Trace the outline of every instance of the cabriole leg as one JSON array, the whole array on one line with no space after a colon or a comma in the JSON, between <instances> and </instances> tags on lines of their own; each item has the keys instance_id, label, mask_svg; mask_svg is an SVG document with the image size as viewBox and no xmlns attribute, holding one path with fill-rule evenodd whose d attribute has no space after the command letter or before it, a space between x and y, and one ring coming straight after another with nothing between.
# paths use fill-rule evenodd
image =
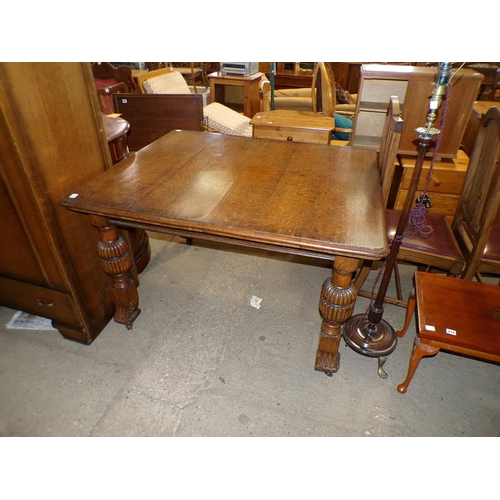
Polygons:
<instances>
[{"instance_id":1,"label":"cabriole leg","mask_svg":"<svg viewBox=\"0 0 500 500\"><path fill-rule=\"evenodd\" d=\"M439 347L432 346L421 342L421 340L417 337L416 337L412 354L409 365L409 368L407 376L405 380L402 384L398 385L397 390L402 394L406 393L408 387L418 366L420 361L423 357L435 355L440 351Z\"/></svg>"}]
</instances>

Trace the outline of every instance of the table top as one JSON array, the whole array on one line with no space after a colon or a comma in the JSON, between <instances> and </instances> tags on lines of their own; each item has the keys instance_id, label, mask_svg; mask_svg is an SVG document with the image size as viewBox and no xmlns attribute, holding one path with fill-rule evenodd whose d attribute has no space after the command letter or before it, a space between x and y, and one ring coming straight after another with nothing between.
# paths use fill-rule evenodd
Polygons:
<instances>
[{"instance_id":1,"label":"table top","mask_svg":"<svg viewBox=\"0 0 500 500\"><path fill-rule=\"evenodd\" d=\"M417 271L415 275L416 282L419 331L422 338L443 342L449 341L464 348L486 350L500 356L500 287L496 285L449 277L442 275Z\"/></svg>"},{"instance_id":2,"label":"table top","mask_svg":"<svg viewBox=\"0 0 500 500\"><path fill-rule=\"evenodd\" d=\"M281 127L302 129L304 128L316 130L333 130L335 127L335 118L321 115L313 112L290 110L275 110L257 113L251 120L251 125L264 126Z\"/></svg>"},{"instance_id":3,"label":"table top","mask_svg":"<svg viewBox=\"0 0 500 500\"><path fill-rule=\"evenodd\" d=\"M368 149L278 141L190 131L173 131L133 155L113 168L100 174L61 201L62 205L74 211L107 217L116 224L155 230L180 230L200 235L210 235L286 248L375 260L383 258L389 253L376 152Z\"/></svg>"}]
</instances>

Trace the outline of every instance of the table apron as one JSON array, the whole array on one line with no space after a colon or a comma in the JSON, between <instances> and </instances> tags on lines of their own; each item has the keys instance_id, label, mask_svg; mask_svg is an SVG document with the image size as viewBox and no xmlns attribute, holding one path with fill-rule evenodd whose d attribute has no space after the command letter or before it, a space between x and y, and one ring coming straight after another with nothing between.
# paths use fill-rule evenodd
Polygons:
<instances>
[{"instance_id":1,"label":"table apron","mask_svg":"<svg viewBox=\"0 0 500 500\"><path fill-rule=\"evenodd\" d=\"M281 253L310 257L332 261L338 256L356 259L379 260L385 257L384 255L380 256L367 255L362 252L351 251L347 252L341 250L329 253L325 252L311 250L298 247L274 244L246 239L226 236L205 232L189 230L171 227L160 226L152 224L125 221L121 219L116 219L108 217L109 222L117 227L142 229L149 231L173 235L189 239L198 239L250 248L256 248Z\"/></svg>"}]
</instances>

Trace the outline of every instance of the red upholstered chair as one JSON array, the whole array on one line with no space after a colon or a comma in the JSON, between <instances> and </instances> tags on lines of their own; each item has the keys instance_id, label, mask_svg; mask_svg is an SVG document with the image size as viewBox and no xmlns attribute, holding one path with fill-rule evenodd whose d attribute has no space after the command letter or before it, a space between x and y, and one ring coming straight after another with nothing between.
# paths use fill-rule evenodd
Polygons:
<instances>
[{"instance_id":1,"label":"red upholstered chair","mask_svg":"<svg viewBox=\"0 0 500 500\"><path fill-rule=\"evenodd\" d=\"M403 239L397 258L398 262L412 263L428 270L442 271L451 276L463 278L469 280L475 276L480 278L479 273L486 273L500 274L500 241L498 237L500 233L499 215L500 201L500 108L492 108L482 117L474 149L471 155L461 194L451 227L444 215L428 212L424 223L433 230L429 234L408 236ZM392 239L395 234L400 214L398 210L386 210L388 238ZM399 299L385 298L386 302L406 307L406 302ZM360 289L364 281L363 277L355 282ZM408 230L414 230L410 224Z\"/></svg>"},{"instance_id":2,"label":"red upholstered chair","mask_svg":"<svg viewBox=\"0 0 500 500\"><path fill-rule=\"evenodd\" d=\"M133 93L137 92L137 88L132 76L131 70L129 66L114 67L110 62L96 62L92 64L92 69L102 112L107 115L114 113L113 99L112 95L115 93Z\"/></svg>"},{"instance_id":3,"label":"red upholstered chair","mask_svg":"<svg viewBox=\"0 0 500 500\"><path fill-rule=\"evenodd\" d=\"M465 258L465 264L460 276L465 279L471 279L475 277L480 281L480 273L500 275L500 109L494 106L481 119L480 126L475 144L468 167L464 184L452 224L452 229L455 237Z\"/></svg>"},{"instance_id":4,"label":"red upholstered chair","mask_svg":"<svg viewBox=\"0 0 500 500\"><path fill-rule=\"evenodd\" d=\"M401 113L399 98L392 96L389 101L389 105L383 131L380 149L378 157L378 163L382 187L383 202L386 207L387 205L397 161L397 153L399 146L403 124ZM358 290L358 294L370 298L371 294L360 289L366 279L373 265L373 261L364 261L355 279L355 285Z\"/></svg>"},{"instance_id":5,"label":"red upholstered chair","mask_svg":"<svg viewBox=\"0 0 500 500\"><path fill-rule=\"evenodd\" d=\"M113 94L118 93L125 93L125 86L123 82L117 82L114 80L108 80L94 79L96 85L101 111L106 115L110 114L115 113L113 99Z\"/></svg>"},{"instance_id":6,"label":"red upholstered chair","mask_svg":"<svg viewBox=\"0 0 500 500\"><path fill-rule=\"evenodd\" d=\"M132 69L128 66L115 67L110 62L94 62L92 65L92 71L95 79L104 80L114 80L114 83L122 82L124 84L126 93L137 93L137 88L132 73Z\"/></svg>"}]
</instances>

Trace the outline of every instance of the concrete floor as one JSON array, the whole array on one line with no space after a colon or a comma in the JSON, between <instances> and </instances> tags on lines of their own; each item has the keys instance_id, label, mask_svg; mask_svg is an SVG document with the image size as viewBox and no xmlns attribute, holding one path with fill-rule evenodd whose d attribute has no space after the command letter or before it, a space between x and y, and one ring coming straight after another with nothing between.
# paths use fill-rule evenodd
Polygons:
<instances>
[{"instance_id":1,"label":"concrete floor","mask_svg":"<svg viewBox=\"0 0 500 500\"><path fill-rule=\"evenodd\" d=\"M320 328L318 302L321 285L330 274L330 265L326 262L196 242L189 247L180 239L151 235L152 261L141 276L140 297L142 312L131 330L111 322L90 347L66 340L56 331L11 330L4 327L15 311L0 307L0 436L263 436L328 436L332 437L383 436L500 436L500 366L443 352L423 360L405 396L398 393L395 387L405 379L414 336L414 325L386 361L387 380L378 377L376 360L359 355L341 342L341 369L331 378L313 369ZM396 330L403 325L405 309L387 304L384 317ZM414 268L402 265L404 288L409 292ZM366 311L369 299L359 298L354 313ZM252 295L262 299L259 309L251 305Z\"/></svg>"}]
</instances>

